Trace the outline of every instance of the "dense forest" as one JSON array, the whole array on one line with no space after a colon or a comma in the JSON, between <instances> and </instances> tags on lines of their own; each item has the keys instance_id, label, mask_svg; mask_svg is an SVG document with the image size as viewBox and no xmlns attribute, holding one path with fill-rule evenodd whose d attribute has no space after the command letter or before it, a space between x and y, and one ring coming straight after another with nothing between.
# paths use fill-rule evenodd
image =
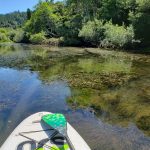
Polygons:
<instances>
[{"instance_id":1,"label":"dense forest","mask_svg":"<svg viewBox=\"0 0 150 150\"><path fill-rule=\"evenodd\" d=\"M27 16L26 12L21 12L17 11L12 13L11 13L3 15L2 13L0 16L0 27L3 28L3 27L6 28L16 28L20 27L25 23Z\"/></svg>"},{"instance_id":2,"label":"dense forest","mask_svg":"<svg viewBox=\"0 0 150 150\"><path fill-rule=\"evenodd\" d=\"M55 3L51 0L46 0L45 2L41 1L36 5L34 10L32 13L29 8L26 14L17 12L11 14L5 15L0 15L0 27L6 27L0 29L0 41L4 42L5 41L24 42L38 44L63 45L80 46L88 46L108 48L118 49L133 49L139 47L148 47L150 43L150 0L85 0L66 0L62 2L57 2ZM21 24L23 27L19 28Z\"/></svg>"}]
</instances>

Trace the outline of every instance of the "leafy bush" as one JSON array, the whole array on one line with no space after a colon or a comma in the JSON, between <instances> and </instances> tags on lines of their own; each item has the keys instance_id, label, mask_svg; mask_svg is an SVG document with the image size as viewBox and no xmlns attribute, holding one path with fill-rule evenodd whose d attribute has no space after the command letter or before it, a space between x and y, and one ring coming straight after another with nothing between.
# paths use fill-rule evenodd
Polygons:
<instances>
[{"instance_id":1,"label":"leafy bush","mask_svg":"<svg viewBox=\"0 0 150 150\"><path fill-rule=\"evenodd\" d=\"M5 33L0 33L0 42L8 42L9 40Z\"/></svg>"},{"instance_id":2,"label":"leafy bush","mask_svg":"<svg viewBox=\"0 0 150 150\"><path fill-rule=\"evenodd\" d=\"M134 38L134 34L133 27L131 26L127 27L123 26L114 25L110 22L109 22L105 24L104 29L105 27L105 31L104 33L105 39L101 42L101 46L105 47L104 46L105 44L106 48L108 45L108 47L119 48L125 48L125 47L130 45L132 42Z\"/></svg>"},{"instance_id":3,"label":"leafy bush","mask_svg":"<svg viewBox=\"0 0 150 150\"><path fill-rule=\"evenodd\" d=\"M81 30L80 29L79 37L82 37L83 38L85 42L91 43L93 45L99 45L100 41L104 38L104 28L103 21L97 20L93 21L89 21L84 25L83 26Z\"/></svg>"},{"instance_id":4,"label":"leafy bush","mask_svg":"<svg viewBox=\"0 0 150 150\"><path fill-rule=\"evenodd\" d=\"M104 47L115 48L123 48L127 46L132 43L134 36L134 32L132 26L128 27L122 26L114 25L110 22L106 22L104 25L104 22L100 20L96 20L94 21L88 21L83 27L81 31L80 29L79 37L81 37L85 40L84 41L89 43L93 45Z\"/></svg>"},{"instance_id":5,"label":"leafy bush","mask_svg":"<svg viewBox=\"0 0 150 150\"><path fill-rule=\"evenodd\" d=\"M8 37L12 42L16 34L16 31L13 30L8 33L7 34Z\"/></svg>"},{"instance_id":6,"label":"leafy bush","mask_svg":"<svg viewBox=\"0 0 150 150\"><path fill-rule=\"evenodd\" d=\"M0 28L0 33L2 33L6 34L7 32L7 30L3 28Z\"/></svg>"},{"instance_id":7,"label":"leafy bush","mask_svg":"<svg viewBox=\"0 0 150 150\"><path fill-rule=\"evenodd\" d=\"M46 42L45 33L43 32L41 32L30 36L30 42L34 44L41 44Z\"/></svg>"},{"instance_id":8,"label":"leafy bush","mask_svg":"<svg viewBox=\"0 0 150 150\"><path fill-rule=\"evenodd\" d=\"M13 41L17 43L25 42L26 40L26 33L24 31L20 30L16 31L14 34L16 35L13 37Z\"/></svg>"},{"instance_id":9,"label":"leafy bush","mask_svg":"<svg viewBox=\"0 0 150 150\"><path fill-rule=\"evenodd\" d=\"M0 28L0 42L5 42L9 40L7 37L7 34L6 36L7 32L6 29L2 28Z\"/></svg>"}]
</instances>

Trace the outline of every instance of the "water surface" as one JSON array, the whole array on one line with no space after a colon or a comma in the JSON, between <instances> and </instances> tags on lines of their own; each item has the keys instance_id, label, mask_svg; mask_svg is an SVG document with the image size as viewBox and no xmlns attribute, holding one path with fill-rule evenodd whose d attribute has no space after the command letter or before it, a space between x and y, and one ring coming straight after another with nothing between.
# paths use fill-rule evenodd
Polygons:
<instances>
[{"instance_id":1,"label":"water surface","mask_svg":"<svg viewBox=\"0 0 150 150\"><path fill-rule=\"evenodd\" d=\"M39 46L32 46L13 44L4 44L0 46L0 143L1 145L4 141L17 125L26 117L36 112L41 111L59 112L65 114L68 120L83 137L92 150L142 150L149 150L150 146L150 131L149 127L150 110L149 91L150 87L149 64L150 60L149 56L122 53L118 52L101 51L99 50L98 54L92 54L83 49L71 48L50 48Z\"/></svg>"}]
</instances>

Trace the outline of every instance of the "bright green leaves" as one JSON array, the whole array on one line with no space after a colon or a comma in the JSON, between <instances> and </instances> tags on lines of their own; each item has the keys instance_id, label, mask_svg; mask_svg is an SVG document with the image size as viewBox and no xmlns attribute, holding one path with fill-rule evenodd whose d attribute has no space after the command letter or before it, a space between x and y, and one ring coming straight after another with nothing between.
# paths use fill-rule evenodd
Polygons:
<instances>
[{"instance_id":1,"label":"bright green leaves","mask_svg":"<svg viewBox=\"0 0 150 150\"><path fill-rule=\"evenodd\" d=\"M28 20L24 27L27 32L34 33L38 33L44 31L46 34L46 36L51 37L56 36L57 34L56 27L57 29L57 23L59 22L61 15L60 15L56 6L57 5L47 3L45 2L42 3L37 5L35 12L33 13L30 20ZM60 4L59 7L60 9Z\"/></svg>"}]
</instances>

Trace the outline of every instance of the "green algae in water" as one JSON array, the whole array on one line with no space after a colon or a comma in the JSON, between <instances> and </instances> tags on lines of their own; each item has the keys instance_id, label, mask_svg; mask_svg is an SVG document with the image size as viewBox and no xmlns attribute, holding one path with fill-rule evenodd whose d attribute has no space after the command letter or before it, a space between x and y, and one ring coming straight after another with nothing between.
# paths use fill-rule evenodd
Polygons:
<instances>
[{"instance_id":1,"label":"green algae in water","mask_svg":"<svg viewBox=\"0 0 150 150\"><path fill-rule=\"evenodd\" d=\"M72 95L67 102L71 106L75 109L82 108L91 108L95 110L98 117L111 124L118 124L122 126L127 126L131 122L135 123L139 129L143 130L147 135L150 135L149 122L150 110L149 93L149 60L148 56L134 55L122 55L115 53L111 52L111 55L103 54L99 56L92 56L80 53L80 55L76 54L72 54L60 51L51 53L49 49L44 49L44 50L40 47L26 47L26 51L23 51L23 47L17 46L8 48L7 45L4 50L0 52L1 62L1 66L13 67L18 68L28 68L29 70L37 72L39 78L44 84L50 83L54 80L61 79L67 81L72 90Z\"/></svg>"},{"instance_id":2,"label":"green algae in water","mask_svg":"<svg viewBox=\"0 0 150 150\"><path fill-rule=\"evenodd\" d=\"M132 61L127 59L116 57L109 57L111 56L107 57L106 56L103 58L101 58L102 60L100 63L97 58L96 60L94 59L79 59L79 66L84 72L91 73L125 73L127 74L131 72L132 62Z\"/></svg>"},{"instance_id":3,"label":"green algae in water","mask_svg":"<svg viewBox=\"0 0 150 150\"><path fill-rule=\"evenodd\" d=\"M98 116L103 117L103 111L106 115L107 114L103 119L108 122L114 124L118 124L122 126L127 126L130 122L134 122L137 126L147 134L150 135L150 105L147 103L143 104L138 101L138 94L134 93L133 92L131 88L131 93L123 93L126 92L124 89L114 90L92 91L88 89L80 89L73 94L73 96L68 99L68 103L73 107L75 108L82 107L80 108L90 107L94 109L97 113Z\"/></svg>"}]
</instances>

